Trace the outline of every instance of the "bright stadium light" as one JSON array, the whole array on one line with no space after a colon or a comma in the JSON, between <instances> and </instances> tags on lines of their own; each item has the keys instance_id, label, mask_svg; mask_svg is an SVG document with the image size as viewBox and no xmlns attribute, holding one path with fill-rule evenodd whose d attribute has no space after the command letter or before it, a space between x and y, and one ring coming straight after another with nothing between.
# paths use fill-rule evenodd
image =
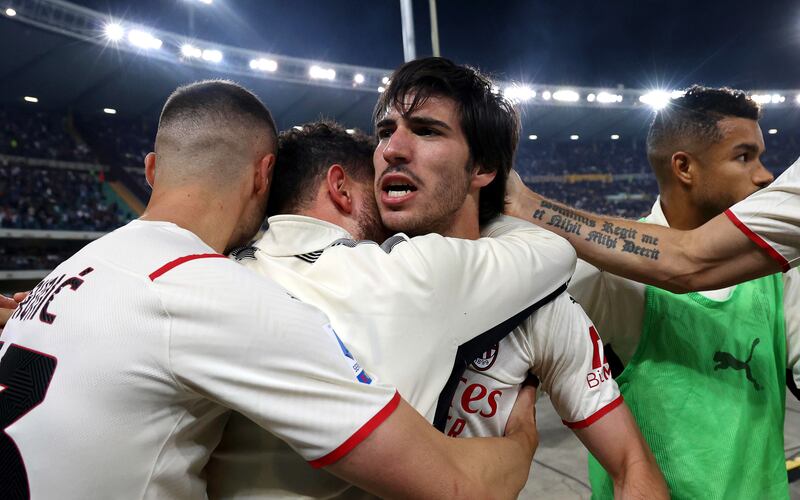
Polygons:
<instances>
[{"instance_id":1,"label":"bright stadium light","mask_svg":"<svg viewBox=\"0 0 800 500\"><path fill-rule=\"evenodd\" d=\"M768 130L768 134L773 135L777 134L778 133L778 129L773 128Z\"/></svg>"},{"instance_id":2,"label":"bright stadium light","mask_svg":"<svg viewBox=\"0 0 800 500\"><path fill-rule=\"evenodd\" d=\"M576 102L580 99L580 95L576 92L572 90L567 89L564 89L556 91L552 94L552 98L557 101L566 102Z\"/></svg>"},{"instance_id":3,"label":"bright stadium light","mask_svg":"<svg viewBox=\"0 0 800 500\"><path fill-rule=\"evenodd\" d=\"M116 109L112 108L103 108L103 111L104 113L113 115L117 113Z\"/></svg>"},{"instance_id":4,"label":"bright stadium light","mask_svg":"<svg viewBox=\"0 0 800 500\"><path fill-rule=\"evenodd\" d=\"M548 101L551 99L552 95L550 91L546 90L542 92L542 99Z\"/></svg>"},{"instance_id":5,"label":"bright stadium light","mask_svg":"<svg viewBox=\"0 0 800 500\"><path fill-rule=\"evenodd\" d=\"M531 89L528 85L515 85L508 86L503 92L505 98L511 101L522 102L526 102L535 97L536 95L536 91Z\"/></svg>"},{"instance_id":6,"label":"bright stadium light","mask_svg":"<svg viewBox=\"0 0 800 500\"><path fill-rule=\"evenodd\" d=\"M639 101L650 106L655 110L660 110L666 107L670 103L671 95L669 92L661 90L656 90L647 93L639 97Z\"/></svg>"},{"instance_id":7,"label":"bright stadium light","mask_svg":"<svg viewBox=\"0 0 800 500\"><path fill-rule=\"evenodd\" d=\"M377 90L378 90L379 93L383 93L385 91L385 87L381 86L379 86Z\"/></svg>"},{"instance_id":8,"label":"bright stadium light","mask_svg":"<svg viewBox=\"0 0 800 500\"><path fill-rule=\"evenodd\" d=\"M12 8L8 8L5 10L5 14L9 17L13 17L16 16L17 12Z\"/></svg>"},{"instance_id":9,"label":"bright stadium light","mask_svg":"<svg viewBox=\"0 0 800 500\"><path fill-rule=\"evenodd\" d=\"M532 134L528 136L529 141L530 140L532 140L534 141L538 139L538 136L534 134Z\"/></svg>"},{"instance_id":10,"label":"bright stadium light","mask_svg":"<svg viewBox=\"0 0 800 500\"><path fill-rule=\"evenodd\" d=\"M754 94L750 96L751 100L759 104L776 104L785 102L785 96L778 94Z\"/></svg>"},{"instance_id":11,"label":"bright stadium light","mask_svg":"<svg viewBox=\"0 0 800 500\"><path fill-rule=\"evenodd\" d=\"M390 79L389 78L388 76L384 76L381 81L382 81L382 84L386 85L388 84Z\"/></svg>"},{"instance_id":12,"label":"bright stadium light","mask_svg":"<svg viewBox=\"0 0 800 500\"><path fill-rule=\"evenodd\" d=\"M597 102L606 104L613 103L622 102L623 98L622 95L605 92L600 92L597 96Z\"/></svg>"},{"instance_id":13,"label":"bright stadium light","mask_svg":"<svg viewBox=\"0 0 800 500\"><path fill-rule=\"evenodd\" d=\"M800 104L800 94L797 94L795 98L796 103Z\"/></svg>"},{"instance_id":14,"label":"bright stadium light","mask_svg":"<svg viewBox=\"0 0 800 500\"><path fill-rule=\"evenodd\" d=\"M30 96L24 96L24 101L31 103L38 103L39 101L40 100L36 97Z\"/></svg>"},{"instance_id":15,"label":"bright stadium light","mask_svg":"<svg viewBox=\"0 0 800 500\"><path fill-rule=\"evenodd\" d=\"M128 41L134 46L146 49L159 49L162 45L162 41L149 33L138 29L132 29L128 34Z\"/></svg>"},{"instance_id":16,"label":"bright stadium light","mask_svg":"<svg viewBox=\"0 0 800 500\"><path fill-rule=\"evenodd\" d=\"M610 137L611 140L619 140L620 138L621 137L617 134L612 134Z\"/></svg>"},{"instance_id":17,"label":"bright stadium light","mask_svg":"<svg viewBox=\"0 0 800 500\"><path fill-rule=\"evenodd\" d=\"M293 129L300 131L304 130L303 129L303 127L298 125L294 125L296 126L293 126Z\"/></svg>"},{"instance_id":18,"label":"bright stadium light","mask_svg":"<svg viewBox=\"0 0 800 500\"><path fill-rule=\"evenodd\" d=\"M206 49L202 51L202 59L210 62L217 63L221 62L223 58L223 55L221 51L214 49Z\"/></svg>"},{"instance_id":19,"label":"bright stadium light","mask_svg":"<svg viewBox=\"0 0 800 500\"><path fill-rule=\"evenodd\" d=\"M353 79L354 83L359 84L363 84L365 80L365 78L363 74L359 73L357 74L355 74Z\"/></svg>"},{"instance_id":20,"label":"bright stadium light","mask_svg":"<svg viewBox=\"0 0 800 500\"><path fill-rule=\"evenodd\" d=\"M579 135L575 134L574 134L570 136L570 140L576 141L579 140Z\"/></svg>"},{"instance_id":21,"label":"bright stadium light","mask_svg":"<svg viewBox=\"0 0 800 500\"><path fill-rule=\"evenodd\" d=\"M258 58L250 61L249 65L251 69L256 70L264 71L273 72L277 71L278 67L278 62L270 59Z\"/></svg>"},{"instance_id":22,"label":"bright stadium light","mask_svg":"<svg viewBox=\"0 0 800 500\"><path fill-rule=\"evenodd\" d=\"M500 93L500 89L498 86L494 85L493 85L490 90L492 94L496 95Z\"/></svg>"},{"instance_id":23,"label":"bright stadium light","mask_svg":"<svg viewBox=\"0 0 800 500\"><path fill-rule=\"evenodd\" d=\"M213 0L198 0L199 2L204 4L207 5L211 5L213 2Z\"/></svg>"},{"instance_id":24,"label":"bright stadium light","mask_svg":"<svg viewBox=\"0 0 800 500\"><path fill-rule=\"evenodd\" d=\"M104 31L105 37L114 42L121 40L124 36L124 29L120 24L116 23L109 23L104 26Z\"/></svg>"},{"instance_id":25,"label":"bright stadium light","mask_svg":"<svg viewBox=\"0 0 800 500\"><path fill-rule=\"evenodd\" d=\"M351 135L356 133L355 129L346 129L346 133Z\"/></svg>"},{"instance_id":26,"label":"bright stadium light","mask_svg":"<svg viewBox=\"0 0 800 500\"><path fill-rule=\"evenodd\" d=\"M312 65L309 70L309 76L313 79L319 79L334 80L336 76L335 70L331 68L323 68L316 65Z\"/></svg>"},{"instance_id":27,"label":"bright stadium light","mask_svg":"<svg viewBox=\"0 0 800 500\"><path fill-rule=\"evenodd\" d=\"M184 57L189 58L202 58L202 50L188 43L181 46L181 53Z\"/></svg>"},{"instance_id":28,"label":"bright stadium light","mask_svg":"<svg viewBox=\"0 0 800 500\"><path fill-rule=\"evenodd\" d=\"M586 98L588 102L594 102L596 98L596 95L593 93L589 93Z\"/></svg>"}]
</instances>

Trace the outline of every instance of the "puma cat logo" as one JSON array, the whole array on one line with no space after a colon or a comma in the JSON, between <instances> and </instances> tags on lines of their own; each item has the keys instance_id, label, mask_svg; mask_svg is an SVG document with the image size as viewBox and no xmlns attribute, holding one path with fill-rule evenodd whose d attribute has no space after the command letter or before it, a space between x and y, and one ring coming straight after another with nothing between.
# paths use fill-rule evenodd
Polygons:
<instances>
[{"instance_id":1,"label":"puma cat logo","mask_svg":"<svg viewBox=\"0 0 800 500\"><path fill-rule=\"evenodd\" d=\"M761 390L762 386L753 377L749 364L752 358L755 347L760 343L760 338L756 338L753 342L749 357L744 362L737 359L731 354L726 352L720 351L715 352L713 359L717 363L714 367L714 371L722 369L730 368L734 370L745 370L746 378L754 384L756 390Z\"/></svg>"}]
</instances>

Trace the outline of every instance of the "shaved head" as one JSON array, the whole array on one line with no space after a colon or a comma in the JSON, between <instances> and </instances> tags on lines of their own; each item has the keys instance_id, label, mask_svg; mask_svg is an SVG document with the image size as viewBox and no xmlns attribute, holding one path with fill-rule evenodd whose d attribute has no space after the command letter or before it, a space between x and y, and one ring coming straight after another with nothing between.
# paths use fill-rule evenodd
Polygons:
<instances>
[{"instance_id":1,"label":"shaved head","mask_svg":"<svg viewBox=\"0 0 800 500\"><path fill-rule=\"evenodd\" d=\"M277 139L276 126L269 111L253 93L233 82L222 80L209 80L194 83L177 88L167 100L160 116L155 148L159 168L156 172L156 184L171 186L193 183L204 183L222 188L228 186L246 172L246 168L265 155L275 151Z\"/></svg>"}]
</instances>

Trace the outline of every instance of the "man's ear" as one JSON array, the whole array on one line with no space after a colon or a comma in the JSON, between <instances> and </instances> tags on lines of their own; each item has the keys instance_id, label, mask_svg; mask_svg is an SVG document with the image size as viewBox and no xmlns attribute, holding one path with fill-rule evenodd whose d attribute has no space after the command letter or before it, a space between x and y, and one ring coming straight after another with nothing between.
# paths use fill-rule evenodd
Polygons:
<instances>
[{"instance_id":1,"label":"man's ear","mask_svg":"<svg viewBox=\"0 0 800 500\"><path fill-rule=\"evenodd\" d=\"M151 189L154 187L155 172L156 164L156 154L153 152L151 152L146 155L144 159L145 175L146 180Z\"/></svg>"},{"instance_id":2,"label":"man's ear","mask_svg":"<svg viewBox=\"0 0 800 500\"><path fill-rule=\"evenodd\" d=\"M691 186L695 182L696 170L698 166L697 161L690 153L679 151L673 154L670 160L670 168L673 175L680 185L687 187Z\"/></svg>"},{"instance_id":3,"label":"man's ear","mask_svg":"<svg viewBox=\"0 0 800 500\"><path fill-rule=\"evenodd\" d=\"M494 171L489 171L485 169L480 165L476 165L472 173L472 177L470 186L473 188L479 189L486 186L492 182L495 178L498 172Z\"/></svg>"},{"instance_id":4,"label":"man's ear","mask_svg":"<svg viewBox=\"0 0 800 500\"><path fill-rule=\"evenodd\" d=\"M354 206L351 182L343 168L340 164L335 164L329 167L326 177L326 183L328 194L331 200L337 207L341 211L348 214L352 213Z\"/></svg>"},{"instance_id":5,"label":"man's ear","mask_svg":"<svg viewBox=\"0 0 800 500\"><path fill-rule=\"evenodd\" d=\"M254 175L254 192L259 195L269 191L275 163L275 154L269 153L264 156L257 162Z\"/></svg>"}]
</instances>

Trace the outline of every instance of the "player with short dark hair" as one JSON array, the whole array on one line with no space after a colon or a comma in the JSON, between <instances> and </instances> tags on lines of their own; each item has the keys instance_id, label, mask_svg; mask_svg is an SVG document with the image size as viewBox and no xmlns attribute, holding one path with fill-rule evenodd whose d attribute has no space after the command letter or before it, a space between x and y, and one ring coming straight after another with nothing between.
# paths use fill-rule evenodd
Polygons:
<instances>
[{"instance_id":1,"label":"player with short dark hair","mask_svg":"<svg viewBox=\"0 0 800 500\"><path fill-rule=\"evenodd\" d=\"M264 217L275 154L274 129L267 109L256 97L234 83L209 80L178 89L166 106L154 149L145 159L145 174L154 191L142 217L84 247L45 278L15 310L0 339L0 458L0 495L4 498L206 498L205 466L233 409L288 443L313 466L322 467L381 496L451 498L467 490L479 496L511 496L525 484L536 440L530 392L520 397L521 411L505 439L462 442L441 437L390 387L373 380L338 337L323 314L226 258L221 252L252 237Z\"/></svg>"},{"instance_id":2,"label":"player with short dark hair","mask_svg":"<svg viewBox=\"0 0 800 500\"><path fill-rule=\"evenodd\" d=\"M720 290L678 295L613 275L580 261L569 289L603 333L603 340L625 367L617 381L667 480L672 495L679 498L786 497L788 488L784 464L783 429L786 367L800 368L800 339L798 299L800 283L796 273L774 275ZM741 91L694 86L655 114L648 137L648 156L659 183L659 196L645 222L681 229L694 229L774 180L759 159L766 148L758 123L759 107ZM590 460L590 477L595 498L612 498L611 481L595 460ZM605 234L607 244L618 244L635 236L600 227L581 231L588 238ZM744 465L742 450L755 445L762 453L748 455ZM744 424L749 430L745 437L737 432Z\"/></svg>"}]
</instances>

